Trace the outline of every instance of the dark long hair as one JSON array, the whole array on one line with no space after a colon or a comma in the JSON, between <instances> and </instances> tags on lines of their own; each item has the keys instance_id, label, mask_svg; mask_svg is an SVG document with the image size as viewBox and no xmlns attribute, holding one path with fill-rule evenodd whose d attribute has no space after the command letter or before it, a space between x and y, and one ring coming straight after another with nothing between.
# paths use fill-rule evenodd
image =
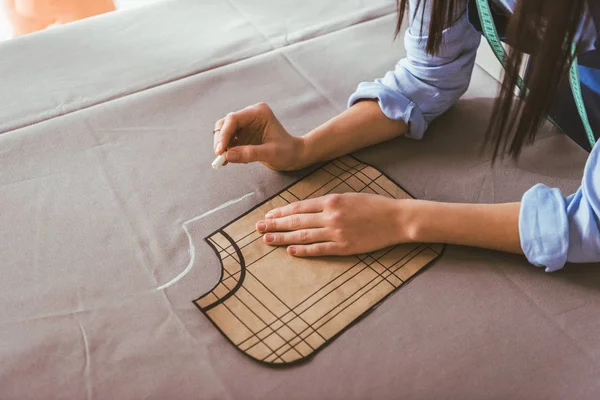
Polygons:
<instances>
[{"instance_id":1,"label":"dark long hair","mask_svg":"<svg viewBox=\"0 0 600 400\"><path fill-rule=\"evenodd\" d=\"M585 0L518 0L514 12L509 19L506 34L509 46L507 68L487 131L486 142L493 150L494 157L507 152L514 157L518 156L524 144L533 142L537 131L549 112L561 81L567 78L569 68L573 60L572 47L586 10ZM463 10L457 9L465 0L418 0L414 12L430 10L426 49L429 54L437 54L442 44L442 31L452 24ZM525 51L529 56L524 82L529 92L521 91L518 96L514 95L521 66L525 61ZM400 32L403 19L408 7L408 0L397 0L398 11L397 36ZM427 8L428 1L433 3Z\"/></svg>"}]
</instances>

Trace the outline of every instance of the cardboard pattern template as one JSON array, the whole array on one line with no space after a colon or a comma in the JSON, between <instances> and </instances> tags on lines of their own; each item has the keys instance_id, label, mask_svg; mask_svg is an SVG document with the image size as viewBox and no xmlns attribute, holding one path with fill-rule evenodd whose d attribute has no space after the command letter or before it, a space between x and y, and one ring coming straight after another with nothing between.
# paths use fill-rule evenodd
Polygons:
<instances>
[{"instance_id":1,"label":"cardboard pattern template","mask_svg":"<svg viewBox=\"0 0 600 400\"><path fill-rule=\"evenodd\" d=\"M376 194L399 199L413 198L389 178L374 168L349 155L328 163L226 225L204 239L220 258L222 270L220 280L211 291L193 302L235 347L253 359L272 366L289 365L309 358L377 306L409 280L442 255L444 244L403 244L365 254L344 257L294 258L288 255L285 247L272 247L263 243L262 235L255 231L255 224L270 210L293 202L334 193L358 192Z\"/></svg>"}]
</instances>

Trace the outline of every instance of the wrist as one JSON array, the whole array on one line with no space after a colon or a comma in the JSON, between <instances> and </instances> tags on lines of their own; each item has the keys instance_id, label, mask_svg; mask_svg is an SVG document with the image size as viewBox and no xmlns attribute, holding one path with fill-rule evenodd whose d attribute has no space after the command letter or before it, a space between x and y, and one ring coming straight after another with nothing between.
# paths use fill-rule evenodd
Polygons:
<instances>
[{"instance_id":1,"label":"wrist","mask_svg":"<svg viewBox=\"0 0 600 400\"><path fill-rule=\"evenodd\" d=\"M309 166L314 164L319 161L317 151L314 144L314 139L309 132L308 134L297 138L297 153L297 169L301 169Z\"/></svg>"},{"instance_id":2,"label":"wrist","mask_svg":"<svg viewBox=\"0 0 600 400\"><path fill-rule=\"evenodd\" d=\"M409 205L405 211L405 232L410 242L427 243L446 243L452 241L459 225L461 220L464 226L465 220L460 218L458 211L462 210L465 205L459 204L454 204L430 201L411 199Z\"/></svg>"},{"instance_id":3,"label":"wrist","mask_svg":"<svg viewBox=\"0 0 600 400\"><path fill-rule=\"evenodd\" d=\"M307 143L304 137L293 137L294 145L294 159L292 164L292 170L299 170L304 168L310 165L309 158L309 151L307 148Z\"/></svg>"},{"instance_id":4,"label":"wrist","mask_svg":"<svg viewBox=\"0 0 600 400\"><path fill-rule=\"evenodd\" d=\"M423 222L419 219L422 213L418 210L421 206L420 201L413 199L404 199L400 200L394 200L393 220L395 224L395 232L397 232L396 243L409 243L422 241L422 227L424 226Z\"/></svg>"}]
</instances>

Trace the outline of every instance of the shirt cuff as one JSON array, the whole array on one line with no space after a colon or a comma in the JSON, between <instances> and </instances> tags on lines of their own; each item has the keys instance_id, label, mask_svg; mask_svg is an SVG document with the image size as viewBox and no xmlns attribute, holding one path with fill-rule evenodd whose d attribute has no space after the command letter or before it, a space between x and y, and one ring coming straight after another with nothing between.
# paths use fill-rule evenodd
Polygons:
<instances>
[{"instance_id":1,"label":"shirt cuff","mask_svg":"<svg viewBox=\"0 0 600 400\"><path fill-rule=\"evenodd\" d=\"M359 85L357 90L350 97L348 103L348 107L350 107L360 100L369 99L377 99L380 107L385 116L393 120L403 120L408 126L408 132L403 136L415 139L422 139L428 125L424 117L416 104L400 93L378 82L364 82Z\"/></svg>"},{"instance_id":2,"label":"shirt cuff","mask_svg":"<svg viewBox=\"0 0 600 400\"><path fill-rule=\"evenodd\" d=\"M547 272L552 272L561 269L566 264L569 245L569 224L566 209L566 201L559 189L552 189L542 184L538 184L525 193L522 199L519 220L520 239L522 250L530 263L539 267L545 267Z\"/></svg>"}]
</instances>

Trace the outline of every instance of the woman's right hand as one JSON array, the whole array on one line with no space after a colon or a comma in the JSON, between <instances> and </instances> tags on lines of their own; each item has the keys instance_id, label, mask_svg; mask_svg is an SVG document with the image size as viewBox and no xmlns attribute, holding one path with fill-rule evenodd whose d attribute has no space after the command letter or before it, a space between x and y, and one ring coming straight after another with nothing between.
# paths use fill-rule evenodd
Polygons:
<instances>
[{"instance_id":1,"label":"woman's right hand","mask_svg":"<svg viewBox=\"0 0 600 400\"><path fill-rule=\"evenodd\" d=\"M308 165L304 152L304 142L302 138L295 137L289 134L278 120L269 106L264 103L259 103L236 112L230 113L224 118L215 123L214 150L216 155L220 155L227 149L226 159L227 163L248 163L257 161L274 170L285 171L300 169Z\"/></svg>"}]
</instances>

